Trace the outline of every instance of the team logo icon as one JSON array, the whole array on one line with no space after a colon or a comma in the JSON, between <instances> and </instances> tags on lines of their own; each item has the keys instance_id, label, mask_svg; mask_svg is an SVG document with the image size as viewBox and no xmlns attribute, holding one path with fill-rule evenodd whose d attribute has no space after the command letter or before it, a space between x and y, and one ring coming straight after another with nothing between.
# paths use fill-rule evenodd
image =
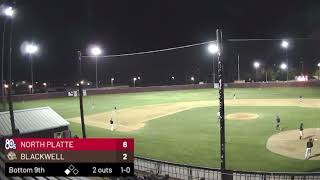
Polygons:
<instances>
[{"instance_id":1,"label":"team logo icon","mask_svg":"<svg viewBox=\"0 0 320 180\"><path fill-rule=\"evenodd\" d=\"M11 160L16 160L17 158L16 154L14 152L10 151L7 155L8 160L13 161Z\"/></svg>"},{"instance_id":2,"label":"team logo icon","mask_svg":"<svg viewBox=\"0 0 320 180\"><path fill-rule=\"evenodd\" d=\"M5 149L7 150L12 149L16 149L16 145L13 139L6 139L5 145Z\"/></svg>"}]
</instances>

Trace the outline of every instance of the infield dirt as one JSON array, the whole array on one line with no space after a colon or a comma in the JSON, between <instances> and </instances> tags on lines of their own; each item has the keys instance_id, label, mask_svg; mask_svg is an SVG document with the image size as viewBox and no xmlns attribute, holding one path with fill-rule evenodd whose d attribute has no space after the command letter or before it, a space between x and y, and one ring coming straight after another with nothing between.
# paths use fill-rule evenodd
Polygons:
<instances>
[{"instance_id":1,"label":"infield dirt","mask_svg":"<svg viewBox=\"0 0 320 180\"><path fill-rule=\"evenodd\" d=\"M122 109L117 110L116 116L117 117L113 118L115 123L115 127L117 131L128 131L137 130L145 126L145 122L155 119L173 114L195 108L203 107L218 106L218 101L216 100L214 101L194 101L173 103L163 104L159 104L140 106ZM292 106L305 107L320 108L320 99L305 99L301 102L297 99L237 99L235 100L226 100L225 103L226 106ZM110 125L109 126L109 121L111 117L111 111L109 112L101 113L85 116L86 124L97 127L102 128L108 129ZM257 118L255 114L249 117L246 113L245 117L243 115L236 117L229 118L235 120L241 120L241 116L245 118L243 120L253 118ZM70 121L80 123L80 117L67 119ZM228 115L225 117L228 119Z\"/></svg>"}]
</instances>

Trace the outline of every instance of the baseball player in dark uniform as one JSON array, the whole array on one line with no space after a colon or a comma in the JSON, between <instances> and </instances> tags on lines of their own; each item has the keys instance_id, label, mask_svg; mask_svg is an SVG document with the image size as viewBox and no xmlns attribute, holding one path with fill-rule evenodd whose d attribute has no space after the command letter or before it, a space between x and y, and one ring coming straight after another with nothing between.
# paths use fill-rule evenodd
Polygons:
<instances>
[{"instance_id":1,"label":"baseball player in dark uniform","mask_svg":"<svg viewBox=\"0 0 320 180\"><path fill-rule=\"evenodd\" d=\"M111 117L110 122L110 130L113 131L114 129L114 123Z\"/></svg>"},{"instance_id":2,"label":"baseball player in dark uniform","mask_svg":"<svg viewBox=\"0 0 320 180\"><path fill-rule=\"evenodd\" d=\"M276 130L280 130L281 132L280 122L280 118L278 114L276 117Z\"/></svg>"},{"instance_id":3,"label":"baseball player in dark uniform","mask_svg":"<svg viewBox=\"0 0 320 180\"><path fill-rule=\"evenodd\" d=\"M307 143L307 146L305 154L305 159L309 159L311 155L311 151L313 146L313 140L311 137Z\"/></svg>"},{"instance_id":4,"label":"baseball player in dark uniform","mask_svg":"<svg viewBox=\"0 0 320 180\"><path fill-rule=\"evenodd\" d=\"M303 132L304 128L303 127L303 123L300 124L299 133L300 137L298 138L301 140L303 136Z\"/></svg>"}]
</instances>

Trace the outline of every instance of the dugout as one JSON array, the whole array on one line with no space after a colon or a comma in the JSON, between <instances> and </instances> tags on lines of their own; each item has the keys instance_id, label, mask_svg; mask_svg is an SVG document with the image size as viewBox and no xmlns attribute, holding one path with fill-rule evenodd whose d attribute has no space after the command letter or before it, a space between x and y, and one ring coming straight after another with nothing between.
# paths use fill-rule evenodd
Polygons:
<instances>
[{"instance_id":1,"label":"dugout","mask_svg":"<svg viewBox=\"0 0 320 180\"><path fill-rule=\"evenodd\" d=\"M67 121L57 113L53 109L49 107L40 107L42 108L27 109L14 111L14 115L16 130L17 128L18 134L14 137L31 138L67 138L72 136L69 129L69 122ZM4 139L12 137L12 131L9 112L0 112L0 147L2 147Z\"/></svg>"}]
</instances>

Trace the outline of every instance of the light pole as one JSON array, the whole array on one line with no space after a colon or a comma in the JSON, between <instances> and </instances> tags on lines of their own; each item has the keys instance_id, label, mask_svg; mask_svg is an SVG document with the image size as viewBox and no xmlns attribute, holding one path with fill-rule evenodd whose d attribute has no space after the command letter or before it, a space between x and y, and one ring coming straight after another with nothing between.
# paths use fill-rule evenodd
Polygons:
<instances>
[{"instance_id":1,"label":"light pole","mask_svg":"<svg viewBox=\"0 0 320 180\"><path fill-rule=\"evenodd\" d=\"M113 78L111 78L111 87L113 87L113 83L115 79Z\"/></svg>"},{"instance_id":2,"label":"light pole","mask_svg":"<svg viewBox=\"0 0 320 180\"><path fill-rule=\"evenodd\" d=\"M319 69L318 70L318 80L320 80L320 61L317 65Z\"/></svg>"},{"instance_id":3,"label":"light pole","mask_svg":"<svg viewBox=\"0 0 320 180\"><path fill-rule=\"evenodd\" d=\"M133 79L134 84L134 88L136 86L136 82L137 78L135 76Z\"/></svg>"},{"instance_id":4,"label":"light pole","mask_svg":"<svg viewBox=\"0 0 320 180\"><path fill-rule=\"evenodd\" d=\"M100 47L96 46L95 46L91 48L91 53L94 57L95 55L96 65L96 88L98 88L98 70L97 72L98 66L98 56L102 54L102 51Z\"/></svg>"},{"instance_id":5,"label":"light pole","mask_svg":"<svg viewBox=\"0 0 320 180\"><path fill-rule=\"evenodd\" d=\"M29 85L28 87L29 89L29 93L32 94L33 85Z\"/></svg>"},{"instance_id":6,"label":"light pole","mask_svg":"<svg viewBox=\"0 0 320 180\"><path fill-rule=\"evenodd\" d=\"M283 70L287 70L288 72L288 65L286 63L282 63L280 66L280 69Z\"/></svg>"},{"instance_id":7,"label":"light pole","mask_svg":"<svg viewBox=\"0 0 320 180\"><path fill-rule=\"evenodd\" d=\"M257 73L259 66L260 68L260 63L258 62L254 62L253 65L255 69L255 75L256 83L258 81L257 78L257 77L258 71Z\"/></svg>"},{"instance_id":8,"label":"light pole","mask_svg":"<svg viewBox=\"0 0 320 180\"><path fill-rule=\"evenodd\" d=\"M5 95L4 97L5 92L4 81L4 59L5 43L6 24L7 17L8 18L12 18L14 14L14 12L13 8L9 6L2 9L2 14L4 15L5 19L3 23L3 27L2 40L2 47L1 64L1 84L2 100L3 105L4 107L4 103Z\"/></svg>"},{"instance_id":9,"label":"light pole","mask_svg":"<svg viewBox=\"0 0 320 180\"><path fill-rule=\"evenodd\" d=\"M208 49L209 53L213 55L217 54L219 51L219 49L217 45L212 43L213 44L209 44ZM213 79L213 86L215 82L215 64L214 57L216 56L213 56L213 73L212 71Z\"/></svg>"},{"instance_id":10,"label":"light pole","mask_svg":"<svg viewBox=\"0 0 320 180\"><path fill-rule=\"evenodd\" d=\"M287 71L287 76L286 74L287 78L286 76L287 82L289 78L289 71L288 67L289 63L288 65L288 59L287 50L289 46L289 42L286 40L282 40L281 45L282 48L285 49L286 62L287 68L286 67Z\"/></svg>"},{"instance_id":11,"label":"light pole","mask_svg":"<svg viewBox=\"0 0 320 180\"><path fill-rule=\"evenodd\" d=\"M31 76L31 93L34 93L34 86L33 71L33 60L32 55L38 52L39 49L37 45L33 43L29 43L31 44L26 44L25 48L25 52L29 55L30 62Z\"/></svg>"}]
</instances>

